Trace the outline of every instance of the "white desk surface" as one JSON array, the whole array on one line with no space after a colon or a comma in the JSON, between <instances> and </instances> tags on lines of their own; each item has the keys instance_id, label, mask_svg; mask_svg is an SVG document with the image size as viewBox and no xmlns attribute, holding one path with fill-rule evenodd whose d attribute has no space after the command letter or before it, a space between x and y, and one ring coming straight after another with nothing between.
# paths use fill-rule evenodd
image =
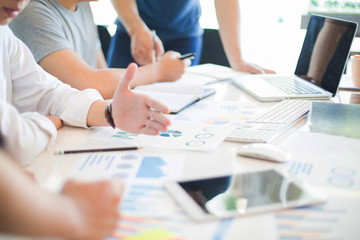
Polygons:
<instances>
[{"instance_id":1,"label":"white desk surface","mask_svg":"<svg viewBox=\"0 0 360 240\"><path fill-rule=\"evenodd\" d=\"M145 147L137 152L147 154L180 154L185 156L184 165L181 175L181 179L187 179L207 176L224 174L247 170L252 171L267 168L276 168L281 169L285 165L257 160L252 160L236 156L235 151L243 143L225 142L221 144L219 148L211 152L201 152ZM223 233L222 237L212 239L285 239L290 233L282 232L276 224L278 220L274 214L266 214L258 216L248 217L242 219L235 219L228 229ZM55 155L50 152L45 152L25 169L34 173L39 184L49 189L57 189L63 182L67 172L72 166L78 155ZM77 128L65 127L59 130L57 139L55 145L55 149L73 149L79 147L87 148L96 147L108 147L117 146L119 143L111 143L93 139L88 137L94 133L94 129L83 129ZM214 85L217 91L216 95L213 96L209 99L219 100L246 102L256 102L259 108L259 112L274 104L270 103L258 102L252 97L231 84L230 82L222 82ZM299 132L309 132L306 120L305 119L272 143L279 145L291 151L294 149L290 143L294 140L294 136ZM331 196L342 197L346 195L360 203L360 191L347 191L343 189L331 189L324 187L325 191L331 193ZM347 235L342 239L352 239L351 236L355 239L359 236L359 227L348 227L345 231L352 233ZM309 237L322 237L322 233L318 228L319 232L307 236ZM201 239L199 232L188 239ZM301 236L305 239L307 232L298 232L297 236ZM349 102L349 93L341 93L346 95L343 102ZM356 175L356 184L360 184L360 180L358 175ZM357 206L357 215L360 215L360 208ZM340 102L337 96L333 101ZM197 71L191 68L189 72ZM344 220L346 225L348 220Z\"/></svg>"}]
</instances>

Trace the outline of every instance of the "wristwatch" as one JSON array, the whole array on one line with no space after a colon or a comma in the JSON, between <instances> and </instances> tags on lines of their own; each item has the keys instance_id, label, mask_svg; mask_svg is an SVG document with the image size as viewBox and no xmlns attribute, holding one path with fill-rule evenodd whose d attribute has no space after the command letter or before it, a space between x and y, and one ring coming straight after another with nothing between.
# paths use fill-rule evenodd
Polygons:
<instances>
[{"instance_id":1,"label":"wristwatch","mask_svg":"<svg viewBox=\"0 0 360 240\"><path fill-rule=\"evenodd\" d=\"M105 111L105 117L107 121L110 125L111 127L115 129L115 125L112 115L112 103L108 103L110 104L107 104Z\"/></svg>"}]
</instances>

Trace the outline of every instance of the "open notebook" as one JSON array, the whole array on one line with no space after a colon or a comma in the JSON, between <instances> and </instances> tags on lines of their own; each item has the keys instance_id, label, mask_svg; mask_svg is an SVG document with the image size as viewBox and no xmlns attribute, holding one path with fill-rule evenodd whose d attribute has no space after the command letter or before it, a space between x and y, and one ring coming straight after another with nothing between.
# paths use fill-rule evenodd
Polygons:
<instances>
[{"instance_id":1,"label":"open notebook","mask_svg":"<svg viewBox=\"0 0 360 240\"><path fill-rule=\"evenodd\" d=\"M136 93L144 94L162 103L167 106L170 110L170 114L175 114L198 101L212 95L216 92L214 88L207 87L202 84L193 83L173 82L167 82L165 83L155 83L150 85L146 85L137 87L133 90Z\"/></svg>"}]
</instances>

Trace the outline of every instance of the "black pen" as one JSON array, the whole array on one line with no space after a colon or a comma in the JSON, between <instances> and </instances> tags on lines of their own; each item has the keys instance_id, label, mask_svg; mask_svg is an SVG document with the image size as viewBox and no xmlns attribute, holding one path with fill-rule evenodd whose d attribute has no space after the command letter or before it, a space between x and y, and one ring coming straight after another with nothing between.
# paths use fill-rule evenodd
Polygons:
<instances>
[{"instance_id":1,"label":"black pen","mask_svg":"<svg viewBox=\"0 0 360 240\"><path fill-rule=\"evenodd\" d=\"M193 53L189 53L181 55L178 59L183 60L188 58L193 59L195 58L196 54L197 53L191 52Z\"/></svg>"},{"instance_id":2,"label":"black pen","mask_svg":"<svg viewBox=\"0 0 360 240\"><path fill-rule=\"evenodd\" d=\"M98 152L121 151L125 151L136 150L142 149L139 147L120 147L116 148L103 148L91 149L67 150L59 150L55 151L55 154L59 155L66 154L85 153Z\"/></svg>"}]
</instances>

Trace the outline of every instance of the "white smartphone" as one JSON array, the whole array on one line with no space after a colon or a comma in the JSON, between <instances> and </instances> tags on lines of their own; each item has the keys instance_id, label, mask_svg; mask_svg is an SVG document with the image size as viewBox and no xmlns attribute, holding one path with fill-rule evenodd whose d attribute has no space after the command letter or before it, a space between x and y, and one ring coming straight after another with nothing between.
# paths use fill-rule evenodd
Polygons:
<instances>
[{"instance_id":1,"label":"white smartphone","mask_svg":"<svg viewBox=\"0 0 360 240\"><path fill-rule=\"evenodd\" d=\"M169 181L164 183L164 186L189 215L192 219L200 221L211 220L222 218L241 216L291 208L322 203L327 200L324 196L315 191L303 182L295 179L286 177L275 170L266 170L264 171L250 172L224 176L184 181Z\"/></svg>"}]
</instances>

